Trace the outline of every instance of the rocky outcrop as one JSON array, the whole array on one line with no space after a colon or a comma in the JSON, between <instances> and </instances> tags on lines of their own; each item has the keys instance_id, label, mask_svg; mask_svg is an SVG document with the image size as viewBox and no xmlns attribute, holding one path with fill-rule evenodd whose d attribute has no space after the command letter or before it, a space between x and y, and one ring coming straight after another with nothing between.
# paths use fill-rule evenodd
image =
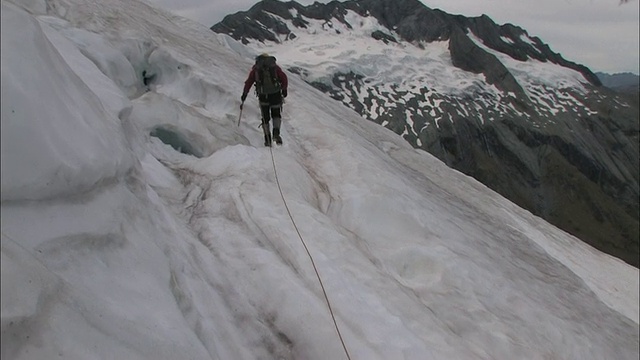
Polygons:
<instances>
[{"instance_id":1,"label":"rocky outcrop","mask_svg":"<svg viewBox=\"0 0 640 360\"><path fill-rule=\"evenodd\" d=\"M289 35L291 32L285 24L271 16L272 14L281 16L286 19L292 19L289 5L294 9L303 7L294 2L287 5L278 1L261 1L248 11L232 15L226 16L223 21L210 28L217 33L225 33L242 42L247 45L248 39L257 39L261 41L279 41L277 35ZM304 27L304 21L296 23L296 26Z\"/></svg>"},{"instance_id":2,"label":"rocky outcrop","mask_svg":"<svg viewBox=\"0 0 640 360\"><path fill-rule=\"evenodd\" d=\"M433 84L419 83L420 77L410 86L382 82L352 70L336 72L330 81L309 81L312 85L358 112L364 117L399 133L412 145L430 152L452 167L477 179L514 202L592 245L637 267L639 263L639 137L640 132L638 102L629 100L601 86L600 80L586 67L569 61L553 51L537 37L531 37L524 29L511 24L497 25L487 16L468 18L428 8L416 0L357 0L302 6L296 3L267 0L259 3L248 11L229 16L211 28L247 43L254 41L279 43L294 38L313 21L319 20L329 26L338 22L351 30L354 13L363 18L372 16L385 28L366 34L378 41L379 46L403 46L426 47L433 41L448 41L451 64L469 74L469 82L477 81L478 75L498 91L490 91L484 86L469 86L462 92L446 93L433 88ZM553 85L534 79L525 84L505 63L505 57L521 62L533 59L540 63L550 63L579 72L584 78L584 84L574 87L570 85ZM311 71L298 63L288 70L306 79ZM412 81L408 75L401 78L404 83Z\"/></svg>"},{"instance_id":3,"label":"rocky outcrop","mask_svg":"<svg viewBox=\"0 0 640 360\"><path fill-rule=\"evenodd\" d=\"M514 77L504 65L494 55L487 52L474 43L461 29L456 27L453 31L450 37L449 48L453 65L461 69L475 73L480 73L484 74L489 84L496 85L497 88L505 92L511 92L522 98L527 98L525 93Z\"/></svg>"},{"instance_id":4,"label":"rocky outcrop","mask_svg":"<svg viewBox=\"0 0 640 360\"><path fill-rule=\"evenodd\" d=\"M386 45L390 42L398 43L397 42L397 41L394 37L383 32L379 30L372 32L371 37L377 40L383 41Z\"/></svg>"}]
</instances>

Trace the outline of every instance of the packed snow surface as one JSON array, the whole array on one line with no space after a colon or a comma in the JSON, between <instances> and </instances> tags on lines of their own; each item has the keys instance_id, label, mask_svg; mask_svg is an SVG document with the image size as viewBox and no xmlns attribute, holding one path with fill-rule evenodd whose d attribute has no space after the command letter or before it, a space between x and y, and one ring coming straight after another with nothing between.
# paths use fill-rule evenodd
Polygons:
<instances>
[{"instance_id":1,"label":"packed snow surface","mask_svg":"<svg viewBox=\"0 0 640 360\"><path fill-rule=\"evenodd\" d=\"M272 150L263 146L256 100L249 98L240 117L240 93L254 53L226 36L134 0L2 1L1 42L2 93L1 170L2 183L1 302L1 359L342 359L457 359L638 359L638 270L592 248L520 208L470 178L449 168L427 153L412 149L401 137L363 118L290 74L289 96L284 106L283 145ZM336 319L334 325L314 264Z\"/></svg>"}]
</instances>

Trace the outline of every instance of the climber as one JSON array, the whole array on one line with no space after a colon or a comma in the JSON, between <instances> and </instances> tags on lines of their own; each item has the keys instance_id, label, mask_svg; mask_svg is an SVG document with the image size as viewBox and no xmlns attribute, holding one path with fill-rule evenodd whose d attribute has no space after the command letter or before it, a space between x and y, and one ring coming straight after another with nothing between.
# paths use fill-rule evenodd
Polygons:
<instances>
[{"instance_id":1,"label":"climber","mask_svg":"<svg viewBox=\"0 0 640 360\"><path fill-rule=\"evenodd\" d=\"M265 146L271 146L272 139L277 144L282 144L282 139L280 135L281 117L281 112L283 100L287 95L288 80L286 75L276 63L276 58L265 53L256 57L256 61L249 74L245 82L244 89L241 98L243 104L253 84L255 84L256 92L261 110L262 120L262 124L265 136ZM271 118L273 121L273 133L269 130Z\"/></svg>"}]
</instances>

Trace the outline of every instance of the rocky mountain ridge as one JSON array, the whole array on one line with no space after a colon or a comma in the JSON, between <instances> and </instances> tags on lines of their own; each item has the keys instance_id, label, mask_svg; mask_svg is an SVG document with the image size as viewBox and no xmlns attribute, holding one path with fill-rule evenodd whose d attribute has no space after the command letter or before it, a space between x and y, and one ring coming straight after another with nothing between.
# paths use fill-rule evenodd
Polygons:
<instances>
[{"instance_id":1,"label":"rocky mountain ridge","mask_svg":"<svg viewBox=\"0 0 640 360\"><path fill-rule=\"evenodd\" d=\"M639 92L640 88L640 77L639 75L627 72L623 73L607 74L608 73L597 72L596 74L604 86L605 86L619 92L628 93L637 96Z\"/></svg>"},{"instance_id":2,"label":"rocky mountain ridge","mask_svg":"<svg viewBox=\"0 0 640 360\"><path fill-rule=\"evenodd\" d=\"M636 74L629 72L617 73L611 74L600 72L595 73L601 81L604 86L615 88L621 86L625 86L640 85L640 76Z\"/></svg>"},{"instance_id":3,"label":"rocky mountain ridge","mask_svg":"<svg viewBox=\"0 0 640 360\"><path fill-rule=\"evenodd\" d=\"M487 16L469 18L429 8L416 0L356 0L304 6L297 3L268 0L257 4L248 11L228 16L211 30L229 35L260 52L272 51L286 68L365 117L400 134L415 147L430 152L451 166L477 179L516 203L602 250L638 267L638 106L602 86L597 76L584 66L566 60L541 41L515 25L497 25Z\"/></svg>"}]
</instances>

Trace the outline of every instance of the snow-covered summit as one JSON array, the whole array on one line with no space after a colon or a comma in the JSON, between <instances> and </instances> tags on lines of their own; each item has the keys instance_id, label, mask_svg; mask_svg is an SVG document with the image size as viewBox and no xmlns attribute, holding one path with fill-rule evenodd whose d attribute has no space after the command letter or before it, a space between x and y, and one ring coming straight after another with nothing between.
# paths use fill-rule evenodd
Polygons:
<instances>
[{"instance_id":1,"label":"snow-covered summit","mask_svg":"<svg viewBox=\"0 0 640 360\"><path fill-rule=\"evenodd\" d=\"M351 359L502 359L525 358L636 359L638 354L638 270L592 248L534 216L423 151L413 149L399 136L368 121L293 76L285 110L283 148L263 148L256 101L247 101L238 127L241 85L252 63L250 51L228 37L134 0L2 1L2 120L1 354L3 359L337 359L346 357L303 239L317 268Z\"/></svg>"},{"instance_id":2,"label":"snow-covered summit","mask_svg":"<svg viewBox=\"0 0 640 360\"><path fill-rule=\"evenodd\" d=\"M333 75L352 73L367 78L365 88L374 88L380 84L393 84L400 90L418 90L426 86L444 94L482 93L489 92L496 97L506 90L500 79L493 79L487 64L481 64L480 57L484 52L501 57L498 62L507 67L505 74L513 74L528 97L537 97L534 87L544 85L554 88L569 88L584 89L584 85L592 83L599 84L598 79L585 67L568 61L552 51L539 38L530 36L525 30L510 24L499 26L488 17L468 18L428 8L417 0L355 0L303 6L293 1L266 0L257 4L248 11L231 15L212 27L214 31L227 34L260 51L271 51L278 55L280 61L288 66L302 68L308 82L320 82L330 87ZM469 48L461 50L470 54L457 55L461 59L452 59L455 35L458 29L464 30L481 49L476 50ZM467 60L475 64L463 64ZM548 62L550 66L538 66ZM474 78L469 71L477 73Z\"/></svg>"}]
</instances>

